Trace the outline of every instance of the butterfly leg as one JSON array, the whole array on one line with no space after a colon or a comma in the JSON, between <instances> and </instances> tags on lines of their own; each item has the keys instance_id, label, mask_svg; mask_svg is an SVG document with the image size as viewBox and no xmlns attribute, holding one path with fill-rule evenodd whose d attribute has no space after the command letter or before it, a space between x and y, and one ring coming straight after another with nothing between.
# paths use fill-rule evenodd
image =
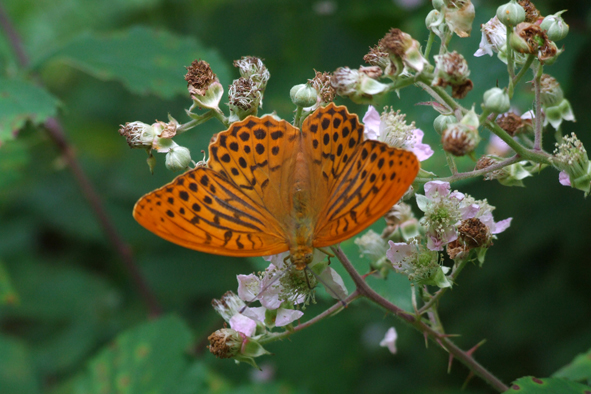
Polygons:
<instances>
[{"instance_id":1,"label":"butterfly leg","mask_svg":"<svg viewBox=\"0 0 591 394\"><path fill-rule=\"evenodd\" d=\"M320 247L315 249L321 250L320 251L328 256L328 264L329 266L331 262L330 259L331 257L335 257L336 256L329 251L323 248Z\"/></svg>"}]
</instances>

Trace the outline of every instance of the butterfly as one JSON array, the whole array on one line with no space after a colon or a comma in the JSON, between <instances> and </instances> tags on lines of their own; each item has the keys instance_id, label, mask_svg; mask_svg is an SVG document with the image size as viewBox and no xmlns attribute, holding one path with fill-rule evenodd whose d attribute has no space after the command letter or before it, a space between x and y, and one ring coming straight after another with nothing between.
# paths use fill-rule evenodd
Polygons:
<instances>
[{"instance_id":1,"label":"butterfly","mask_svg":"<svg viewBox=\"0 0 591 394\"><path fill-rule=\"evenodd\" d=\"M300 130L285 121L268 115L261 118L251 116L233 124L210 144L207 165L187 171L163 187L145 195L135 204L133 216L142 226L164 239L185 247L208 253L230 256L265 256L289 251L291 260L297 269L303 269L312 261L313 249L334 245L359 233L387 212L406 192L418 173L420 163L412 152L394 148L376 140L364 140L364 129L357 116L349 113L345 107L332 104L318 109L306 118Z\"/></svg>"}]
</instances>

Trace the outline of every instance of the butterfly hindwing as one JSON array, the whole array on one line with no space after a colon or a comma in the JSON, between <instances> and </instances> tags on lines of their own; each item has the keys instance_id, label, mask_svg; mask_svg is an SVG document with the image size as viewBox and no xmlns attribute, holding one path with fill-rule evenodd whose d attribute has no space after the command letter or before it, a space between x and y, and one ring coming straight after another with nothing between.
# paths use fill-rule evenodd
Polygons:
<instances>
[{"instance_id":1,"label":"butterfly hindwing","mask_svg":"<svg viewBox=\"0 0 591 394\"><path fill-rule=\"evenodd\" d=\"M167 240L188 248L208 253L235 256L259 256L279 253L287 250L288 246L280 231L276 220L247 196L230 181L218 173L208 168L196 168L181 175L169 184L146 195L137 202L134 208L134 217L144 227Z\"/></svg>"},{"instance_id":2,"label":"butterfly hindwing","mask_svg":"<svg viewBox=\"0 0 591 394\"><path fill-rule=\"evenodd\" d=\"M362 231L387 212L403 195L411 185L419 170L419 163L415 155L411 152L390 147L382 142L367 140L361 144L338 178L335 186L332 190L328 201L319 217L314 233L314 247L322 247L335 244L351 237Z\"/></svg>"}]
</instances>

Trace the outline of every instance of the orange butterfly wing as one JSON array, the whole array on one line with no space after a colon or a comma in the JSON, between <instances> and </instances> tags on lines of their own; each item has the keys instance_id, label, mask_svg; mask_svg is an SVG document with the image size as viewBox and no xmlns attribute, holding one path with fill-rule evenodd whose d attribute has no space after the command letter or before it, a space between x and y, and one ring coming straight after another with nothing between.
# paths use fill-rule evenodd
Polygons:
<instances>
[{"instance_id":1,"label":"orange butterfly wing","mask_svg":"<svg viewBox=\"0 0 591 394\"><path fill-rule=\"evenodd\" d=\"M209 253L233 256L260 256L280 253L289 249L284 229L290 219L286 213L284 202L288 196L289 188L280 186L291 184L293 174L294 154L299 142L299 131L284 121L278 121L269 116L261 118L249 117L242 121L234 123L229 129L218 134L215 142L210 145L210 157L207 168L196 168L178 177L171 183L142 197L134 207L134 216L140 224L161 237L182 246Z\"/></svg>"},{"instance_id":2,"label":"orange butterfly wing","mask_svg":"<svg viewBox=\"0 0 591 394\"><path fill-rule=\"evenodd\" d=\"M419 163L413 153L391 147L378 141L363 141L363 128L356 115L349 114L345 106L337 106L331 104L311 114L305 121L302 127L303 149L309 160L312 191L317 210L317 219L314 231L313 247L322 247L335 244L351 237L362 231L386 213L405 193L418 173Z\"/></svg>"}]
</instances>

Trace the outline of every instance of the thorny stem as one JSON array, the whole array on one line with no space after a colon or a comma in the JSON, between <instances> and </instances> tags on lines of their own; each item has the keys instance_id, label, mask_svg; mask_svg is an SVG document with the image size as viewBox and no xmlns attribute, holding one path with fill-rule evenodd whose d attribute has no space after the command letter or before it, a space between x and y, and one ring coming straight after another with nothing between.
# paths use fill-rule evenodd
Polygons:
<instances>
[{"instance_id":1,"label":"thorny stem","mask_svg":"<svg viewBox=\"0 0 591 394\"><path fill-rule=\"evenodd\" d=\"M517 75L512 79L513 83L513 86L516 86L517 84L529 69L532 63L535 58L535 54L530 54L527 59L526 62L521 69ZM509 97L512 98L514 93L513 91L509 93Z\"/></svg>"},{"instance_id":2,"label":"thorny stem","mask_svg":"<svg viewBox=\"0 0 591 394\"><path fill-rule=\"evenodd\" d=\"M319 322L328 317L332 316L340 311L344 308L340 300L329 308L320 314L309 320L303 323L299 324L291 330L287 330L283 332L272 335L269 335L263 339L259 340L259 344L263 345L277 340L286 338L295 333L302 330L307 328ZM356 290L344 300L347 305L362 295Z\"/></svg>"},{"instance_id":3,"label":"thorny stem","mask_svg":"<svg viewBox=\"0 0 591 394\"><path fill-rule=\"evenodd\" d=\"M508 25L507 30L507 39L506 43L507 53L507 65L509 76L509 80L508 91L509 97L512 97L514 92L515 75L514 64L514 55L513 50L510 45L510 39L512 34L512 27Z\"/></svg>"},{"instance_id":4,"label":"thorny stem","mask_svg":"<svg viewBox=\"0 0 591 394\"><path fill-rule=\"evenodd\" d=\"M137 288L139 294L149 310L150 316L155 317L161 314L161 309L155 296L145 281L132 253L130 248L120 236L105 210L101 199L84 171L77 160L73 150L68 141L61 124L56 118L50 118L45 122L44 126L50 138L58 147L66 161L83 194L87 200L108 239L115 249ZM19 64L23 68L27 68L29 64L29 59L25 51L19 36L5 12L4 8L0 5L0 24L9 38L10 44L17 55Z\"/></svg>"},{"instance_id":5,"label":"thorny stem","mask_svg":"<svg viewBox=\"0 0 591 394\"><path fill-rule=\"evenodd\" d=\"M438 302L442 295L446 292L449 287L444 287L446 288L442 288L435 293L428 302L423 305L417 312L417 315L420 316L421 315L431 308L434 304ZM462 260L448 277L452 281L456 279L469 260L465 259L466 260Z\"/></svg>"},{"instance_id":6,"label":"thorny stem","mask_svg":"<svg viewBox=\"0 0 591 394\"><path fill-rule=\"evenodd\" d=\"M490 172L498 170L504 167L516 163L522 159L517 155L514 156L503 161L492 165L486 168L462 173L457 173L451 176L442 178L416 178L414 182L420 183L424 183L435 180L438 180L451 183L470 178L479 176L483 176Z\"/></svg>"},{"instance_id":7,"label":"thorny stem","mask_svg":"<svg viewBox=\"0 0 591 394\"><path fill-rule=\"evenodd\" d=\"M419 331L425 334L432 340L460 361L474 373L488 383L499 392L506 392L509 388L495 376L476 361L469 353L464 351L458 347L445 335L434 330L412 314L405 311L390 302L378 294L369 286L365 282L342 251L337 245L331 248L353 280L357 288L357 292L361 295L376 303L392 313Z\"/></svg>"},{"instance_id":8,"label":"thorny stem","mask_svg":"<svg viewBox=\"0 0 591 394\"><path fill-rule=\"evenodd\" d=\"M541 99L541 79L543 72L543 66L540 61L534 80L535 100L535 129L534 133L535 137L533 150L540 151L542 146L542 122Z\"/></svg>"}]
</instances>

